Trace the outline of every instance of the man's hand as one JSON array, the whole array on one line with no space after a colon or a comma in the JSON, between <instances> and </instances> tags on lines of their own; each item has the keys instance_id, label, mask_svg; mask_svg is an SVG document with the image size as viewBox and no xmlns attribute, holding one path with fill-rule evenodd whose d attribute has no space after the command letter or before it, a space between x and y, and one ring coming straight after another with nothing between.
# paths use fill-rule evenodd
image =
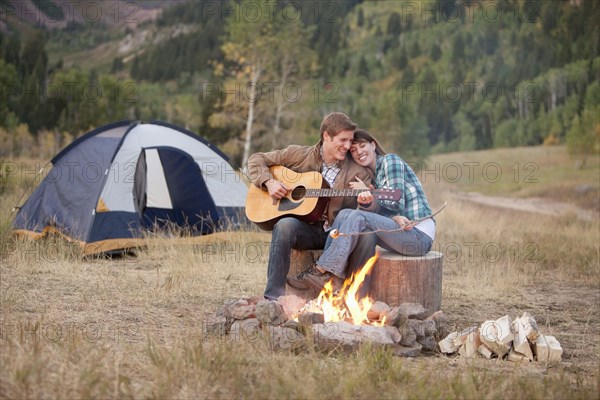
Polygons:
<instances>
[{"instance_id":1,"label":"man's hand","mask_svg":"<svg viewBox=\"0 0 600 400\"><path fill-rule=\"evenodd\" d=\"M403 216L395 216L391 218L404 230L409 230L413 228L414 226L413 222L407 218Z\"/></svg>"},{"instance_id":2,"label":"man's hand","mask_svg":"<svg viewBox=\"0 0 600 400\"><path fill-rule=\"evenodd\" d=\"M284 184L284 183L274 179L270 179L264 183L268 190L270 196L275 199L279 200L284 197L290 189L289 187Z\"/></svg>"}]
</instances>

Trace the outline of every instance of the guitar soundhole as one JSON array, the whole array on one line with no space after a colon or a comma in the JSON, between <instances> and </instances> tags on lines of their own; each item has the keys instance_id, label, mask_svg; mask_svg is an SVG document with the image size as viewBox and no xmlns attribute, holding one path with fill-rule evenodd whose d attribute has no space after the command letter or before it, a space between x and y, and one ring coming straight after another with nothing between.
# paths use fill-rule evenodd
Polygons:
<instances>
[{"instance_id":1,"label":"guitar soundhole","mask_svg":"<svg viewBox=\"0 0 600 400\"><path fill-rule=\"evenodd\" d=\"M293 189L291 194L291 198L296 201L301 199L305 197L306 193L306 188L301 186L300 186Z\"/></svg>"}]
</instances>

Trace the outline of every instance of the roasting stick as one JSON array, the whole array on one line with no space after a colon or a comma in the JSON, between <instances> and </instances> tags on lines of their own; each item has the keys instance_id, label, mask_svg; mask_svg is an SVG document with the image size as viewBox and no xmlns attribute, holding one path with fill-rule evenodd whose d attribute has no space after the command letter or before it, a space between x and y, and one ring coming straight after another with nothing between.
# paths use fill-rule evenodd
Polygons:
<instances>
[{"instance_id":1,"label":"roasting stick","mask_svg":"<svg viewBox=\"0 0 600 400\"><path fill-rule=\"evenodd\" d=\"M403 226L396 229L384 230L386 229L379 229L375 230L356 233L344 233L340 232L336 229L332 230L329 235L334 239L335 239L341 236L356 236L370 234L378 232L396 232L411 229L419 223L427 219L432 218L444 210L447 205L447 202L443 202L445 203L437 210L431 214L413 221Z\"/></svg>"}]
</instances>

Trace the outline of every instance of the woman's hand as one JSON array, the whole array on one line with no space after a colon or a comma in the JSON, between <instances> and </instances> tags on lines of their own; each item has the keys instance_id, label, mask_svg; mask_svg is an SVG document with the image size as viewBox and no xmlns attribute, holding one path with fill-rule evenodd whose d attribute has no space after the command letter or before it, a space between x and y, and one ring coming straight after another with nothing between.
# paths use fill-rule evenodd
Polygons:
<instances>
[{"instance_id":1,"label":"woman's hand","mask_svg":"<svg viewBox=\"0 0 600 400\"><path fill-rule=\"evenodd\" d=\"M365 208L369 208L374 200L374 196L372 194L369 190L360 193L357 198L357 202L359 203L361 207Z\"/></svg>"},{"instance_id":2,"label":"woman's hand","mask_svg":"<svg viewBox=\"0 0 600 400\"><path fill-rule=\"evenodd\" d=\"M369 190L373 188L374 187L369 188L360 178L356 177L355 176L356 181L353 181L349 182L349 187L352 189L360 189Z\"/></svg>"},{"instance_id":3,"label":"woman's hand","mask_svg":"<svg viewBox=\"0 0 600 400\"><path fill-rule=\"evenodd\" d=\"M407 218L403 216L395 216L391 218L404 230L409 230L413 228L414 226L412 221Z\"/></svg>"},{"instance_id":4,"label":"woman's hand","mask_svg":"<svg viewBox=\"0 0 600 400\"><path fill-rule=\"evenodd\" d=\"M359 177L355 177L356 181L349 182L349 187L354 190L363 190L358 196L357 201L361 207L366 208L370 207L374 199L374 197L370 191L374 187L371 185L370 189Z\"/></svg>"}]
</instances>

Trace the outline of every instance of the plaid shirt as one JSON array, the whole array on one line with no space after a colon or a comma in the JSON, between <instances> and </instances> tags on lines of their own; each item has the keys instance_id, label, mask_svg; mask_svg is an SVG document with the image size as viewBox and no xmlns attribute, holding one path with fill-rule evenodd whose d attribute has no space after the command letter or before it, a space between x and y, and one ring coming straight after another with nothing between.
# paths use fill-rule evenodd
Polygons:
<instances>
[{"instance_id":1,"label":"plaid shirt","mask_svg":"<svg viewBox=\"0 0 600 400\"><path fill-rule=\"evenodd\" d=\"M432 213L420 182L411 168L397 154L388 154L384 156L377 156L375 184L377 188L402 189L402 196L398 202L387 200L378 200L378 204L382 207L381 214L389 216L401 215L411 220L422 218Z\"/></svg>"}]
</instances>

